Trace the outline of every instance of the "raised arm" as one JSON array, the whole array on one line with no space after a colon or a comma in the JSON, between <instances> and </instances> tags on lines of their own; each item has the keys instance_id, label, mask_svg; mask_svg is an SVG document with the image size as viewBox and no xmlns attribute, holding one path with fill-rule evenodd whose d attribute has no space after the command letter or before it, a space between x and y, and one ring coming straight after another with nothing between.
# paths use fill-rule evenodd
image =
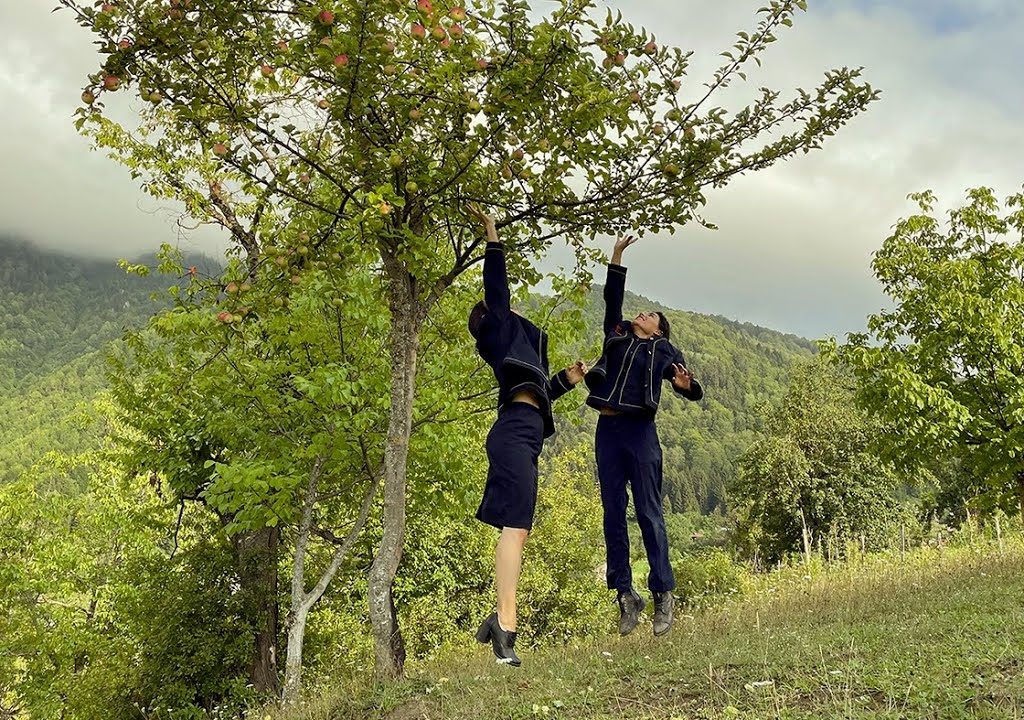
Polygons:
<instances>
[{"instance_id":1,"label":"raised arm","mask_svg":"<svg viewBox=\"0 0 1024 720\"><path fill-rule=\"evenodd\" d=\"M570 391L578 384L582 381L588 370L587 365L582 361L578 361L550 378L548 388L548 396L550 401L553 402Z\"/></svg>"},{"instance_id":2,"label":"raised arm","mask_svg":"<svg viewBox=\"0 0 1024 720\"><path fill-rule=\"evenodd\" d=\"M604 292L604 298L606 307L603 327L606 338L615 333L617 327L622 320L622 316L625 288L626 268L621 264L623 251L638 240L635 236L627 235L619 238L616 242L608 269Z\"/></svg>"},{"instance_id":3,"label":"raised arm","mask_svg":"<svg viewBox=\"0 0 1024 720\"><path fill-rule=\"evenodd\" d=\"M670 382L675 392L683 397L693 401L700 401L704 395L703 389L692 373L686 366L685 359L681 351L675 348L675 356L672 363L665 371L664 378Z\"/></svg>"},{"instance_id":4,"label":"raised arm","mask_svg":"<svg viewBox=\"0 0 1024 720\"><path fill-rule=\"evenodd\" d=\"M494 217L484 212L477 206L469 203L468 210L484 226L487 237L487 246L485 252L483 272L484 286L484 300L489 312L499 317L506 315L510 312L510 293L504 248L498 237Z\"/></svg>"}]
</instances>

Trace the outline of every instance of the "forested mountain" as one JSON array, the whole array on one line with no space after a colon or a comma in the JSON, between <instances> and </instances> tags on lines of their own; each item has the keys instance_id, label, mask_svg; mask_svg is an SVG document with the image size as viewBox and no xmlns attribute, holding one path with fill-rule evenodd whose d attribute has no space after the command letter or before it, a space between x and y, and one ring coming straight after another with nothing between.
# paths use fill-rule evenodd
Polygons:
<instances>
[{"instance_id":1,"label":"forested mountain","mask_svg":"<svg viewBox=\"0 0 1024 720\"><path fill-rule=\"evenodd\" d=\"M49 450L83 450L97 439L102 429L92 420L88 403L104 386L104 348L130 326L137 326L160 305L150 296L170 283L167 277L140 278L128 275L111 261L97 261L44 252L22 243L0 240L0 418L0 482L13 478ZM706 514L724 508L726 482L733 474L735 461L753 439L761 404L780 398L793 363L812 354L813 346L808 340L720 317L674 310L635 294L626 294L626 315L645 309L665 311L672 322L672 338L706 389L706 398L697 404L683 401L666 391L658 425L665 451L666 493L674 511L699 509ZM580 423L560 422L560 431L550 446L553 453L569 444L590 443L597 413L582 408ZM600 287L593 290L584 313L596 348L603 309Z\"/></svg>"},{"instance_id":2,"label":"forested mountain","mask_svg":"<svg viewBox=\"0 0 1024 720\"><path fill-rule=\"evenodd\" d=\"M7 393L14 389L24 387L51 372L100 349L120 334L126 326L138 324L158 306L148 297L163 284L162 278L141 278L129 276L112 261L87 260L39 250L27 244L0 238L0 391Z\"/></svg>"},{"instance_id":3,"label":"forested mountain","mask_svg":"<svg viewBox=\"0 0 1024 720\"><path fill-rule=\"evenodd\" d=\"M28 244L0 237L0 482L11 479L50 450L77 451L92 446L100 431L90 416L88 403L105 385L105 348L129 327L139 325L161 305L150 296L168 285L167 277L129 275L112 260L90 260L42 250ZM152 264L153 258L143 258L138 261Z\"/></svg>"}]
</instances>

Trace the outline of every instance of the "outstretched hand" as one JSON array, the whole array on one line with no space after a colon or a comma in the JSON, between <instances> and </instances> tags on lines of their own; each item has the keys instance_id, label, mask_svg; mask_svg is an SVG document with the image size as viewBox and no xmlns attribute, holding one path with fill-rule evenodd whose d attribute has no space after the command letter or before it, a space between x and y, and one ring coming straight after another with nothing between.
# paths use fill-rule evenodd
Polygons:
<instances>
[{"instance_id":1,"label":"outstretched hand","mask_svg":"<svg viewBox=\"0 0 1024 720\"><path fill-rule=\"evenodd\" d=\"M675 388L682 391L687 391L691 388L691 384L694 378L693 374L681 363L673 363L674 374L672 378L672 383Z\"/></svg>"},{"instance_id":2,"label":"outstretched hand","mask_svg":"<svg viewBox=\"0 0 1024 720\"><path fill-rule=\"evenodd\" d=\"M489 242L498 242L496 223L494 216L486 212L476 203L468 202L466 205L468 212L483 225Z\"/></svg>"},{"instance_id":3,"label":"outstretched hand","mask_svg":"<svg viewBox=\"0 0 1024 720\"><path fill-rule=\"evenodd\" d=\"M633 244L638 241L639 238L630 234L623 235L618 238L614 246L614 251L620 253Z\"/></svg>"},{"instance_id":4,"label":"outstretched hand","mask_svg":"<svg viewBox=\"0 0 1024 720\"><path fill-rule=\"evenodd\" d=\"M589 370L587 364L579 360L565 370L569 381L572 385L576 385L583 380L586 374Z\"/></svg>"},{"instance_id":5,"label":"outstretched hand","mask_svg":"<svg viewBox=\"0 0 1024 720\"><path fill-rule=\"evenodd\" d=\"M619 236L614 246L612 257L612 264L621 264L622 254L624 250L636 242L639 238L630 234Z\"/></svg>"}]
</instances>

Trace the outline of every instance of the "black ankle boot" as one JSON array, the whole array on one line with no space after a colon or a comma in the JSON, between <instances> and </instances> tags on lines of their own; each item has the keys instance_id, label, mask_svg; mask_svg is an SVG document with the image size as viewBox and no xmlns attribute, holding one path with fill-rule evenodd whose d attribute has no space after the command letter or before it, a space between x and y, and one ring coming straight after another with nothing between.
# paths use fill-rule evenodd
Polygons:
<instances>
[{"instance_id":1,"label":"black ankle boot","mask_svg":"<svg viewBox=\"0 0 1024 720\"><path fill-rule=\"evenodd\" d=\"M521 665L521 660L516 654L514 648L517 633L503 630L498 621L497 613L492 613L482 624L476 634L477 641L483 643L490 642L498 663L511 665L517 667Z\"/></svg>"},{"instance_id":2,"label":"black ankle boot","mask_svg":"<svg viewBox=\"0 0 1024 720\"><path fill-rule=\"evenodd\" d=\"M632 587L627 591L619 591L617 599L620 609L620 634L624 636L630 634L639 622L639 614L645 609L645 601Z\"/></svg>"},{"instance_id":3,"label":"black ankle boot","mask_svg":"<svg viewBox=\"0 0 1024 720\"><path fill-rule=\"evenodd\" d=\"M674 597L671 591L653 593L655 606L655 611L653 619L653 629L654 635L659 636L666 634L671 629L674 620L673 615L674 601Z\"/></svg>"}]
</instances>

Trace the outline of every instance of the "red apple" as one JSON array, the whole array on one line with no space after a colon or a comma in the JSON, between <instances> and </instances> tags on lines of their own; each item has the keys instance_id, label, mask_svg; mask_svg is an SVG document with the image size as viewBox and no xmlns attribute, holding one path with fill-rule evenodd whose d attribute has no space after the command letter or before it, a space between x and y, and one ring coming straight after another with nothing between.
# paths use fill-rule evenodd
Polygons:
<instances>
[{"instance_id":1,"label":"red apple","mask_svg":"<svg viewBox=\"0 0 1024 720\"><path fill-rule=\"evenodd\" d=\"M264 77L271 77L274 73L274 67L268 64L263 64L261 67L261 72Z\"/></svg>"},{"instance_id":2,"label":"red apple","mask_svg":"<svg viewBox=\"0 0 1024 720\"><path fill-rule=\"evenodd\" d=\"M89 90L85 90L81 96L82 101L87 105L92 105L96 99L94 93Z\"/></svg>"},{"instance_id":3,"label":"red apple","mask_svg":"<svg viewBox=\"0 0 1024 720\"><path fill-rule=\"evenodd\" d=\"M148 100L153 104L159 104L162 100L162 94L158 90L154 90L148 94Z\"/></svg>"},{"instance_id":4,"label":"red apple","mask_svg":"<svg viewBox=\"0 0 1024 720\"><path fill-rule=\"evenodd\" d=\"M389 53L394 53L396 48L395 41L389 40L384 43L384 50Z\"/></svg>"},{"instance_id":5,"label":"red apple","mask_svg":"<svg viewBox=\"0 0 1024 720\"><path fill-rule=\"evenodd\" d=\"M107 74L103 79L103 84L105 89L109 91L115 91L118 89L120 82L119 76Z\"/></svg>"},{"instance_id":6,"label":"red apple","mask_svg":"<svg viewBox=\"0 0 1024 720\"><path fill-rule=\"evenodd\" d=\"M392 76L398 74L398 69L396 65L392 64L387 65L383 66L382 71L387 75Z\"/></svg>"},{"instance_id":7,"label":"red apple","mask_svg":"<svg viewBox=\"0 0 1024 720\"><path fill-rule=\"evenodd\" d=\"M613 60L615 64L619 66L623 66L625 62L626 56L623 52L620 51L614 55L614 59Z\"/></svg>"},{"instance_id":8,"label":"red apple","mask_svg":"<svg viewBox=\"0 0 1024 720\"><path fill-rule=\"evenodd\" d=\"M284 52L288 50L289 46L287 41L281 40L276 43L277 48L281 51Z\"/></svg>"},{"instance_id":9,"label":"red apple","mask_svg":"<svg viewBox=\"0 0 1024 720\"><path fill-rule=\"evenodd\" d=\"M227 154L228 150L227 146L223 143L217 143L213 146L212 150L214 154L221 157Z\"/></svg>"},{"instance_id":10,"label":"red apple","mask_svg":"<svg viewBox=\"0 0 1024 720\"><path fill-rule=\"evenodd\" d=\"M116 5L110 2L106 2L101 5L101 12L105 14L112 14L116 9Z\"/></svg>"},{"instance_id":11,"label":"red apple","mask_svg":"<svg viewBox=\"0 0 1024 720\"><path fill-rule=\"evenodd\" d=\"M467 15L465 9L461 6L456 6L451 9L449 16L454 20L461 22L465 21L467 19Z\"/></svg>"},{"instance_id":12,"label":"red apple","mask_svg":"<svg viewBox=\"0 0 1024 720\"><path fill-rule=\"evenodd\" d=\"M456 23L451 25L448 31L451 36L457 38L464 36L464 29L461 25Z\"/></svg>"},{"instance_id":13,"label":"red apple","mask_svg":"<svg viewBox=\"0 0 1024 720\"><path fill-rule=\"evenodd\" d=\"M335 21L335 16L333 12L329 10L322 10L318 15L318 19L322 24L326 25L330 25Z\"/></svg>"},{"instance_id":14,"label":"red apple","mask_svg":"<svg viewBox=\"0 0 1024 720\"><path fill-rule=\"evenodd\" d=\"M440 40L448 37L443 27L439 25L432 28L431 32L434 38Z\"/></svg>"},{"instance_id":15,"label":"red apple","mask_svg":"<svg viewBox=\"0 0 1024 720\"><path fill-rule=\"evenodd\" d=\"M345 54L340 54L335 56L333 62L338 67L346 67L349 63L349 57Z\"/></svg>"},{"instance_id":16,"label":"red apple","mask_svg":"<svg viewBox=\"0 0 1024 720\"><path fill-rule=\"evenodd\" d=\"M229 282L225 287L225 291L229 294L236 294L239 290L239 285L235 282Z\"/></svg>"},{"instance_id":17,"label":"red apple","mask_svg":"<svg viewBox=\"0 0 1024 720\"><path fill-rule=\"evenodd\" d=\"M130 38L121 38L118 43L118 47L123 50L127 49L131 47L133 43Z\"/></svg>"},{"instance_id":18,"label":"red apple","mask_svg":"<svg viewBox=\"0 0 1024 720\"><path fill-rule=\"evenodd\" d=\"M652 40L645 45L644 48L645 54L652 55L656 53L658 47L656 43Z\"/></svg>"},{"instance_id":19,"label":"red apple","mask_svg":"<svg viewBox=\"0 0 1024 720\"><path fill-rule=\"evenodd\" d=\"M642 102L642 98L641 94L637 91L633 91L630 95L630 99L633 104L639 104Z\"/></svg>"},{"instance_id":20,"label":"red apple","mask_svg":"<svg viewBox=\"0 0 1024 720\"><path fill-rule=\"evenodd\" d=\"M433 12L433 8L431 0L417 0L417 7L421 12L429 14Z\"/></svg>"},{"instance_id":21,"label":"red apple","mask_svg":"<svg viewBox=\"0 0 1024 720\"><path fill-rule=\"evenodd\" d=\"M216 315L217 320L222 323L227 324L231 322L233 317L231 313L227 311L221 311Z\"/></svg>"},{"instance_id":22,"label":"red apple","mask_svg":"<svg viewBox=\"0 0 1024 720\"><path fill-rule=\"evenodd\" d=\"M423 114L421 110L417 108L414 108L409 111L409 118L414 121L418 120L422 118Z\"/></svg>"},{"instance_id":23,"label":"red apple","mask_svg":"<svg viewBox=\"0 0 1024 720\"><path fill-rule=\"evenodd\" d=\"M489 61L484 58L478 58L476 61L477 68L481 70L486 69L489 65Z\"/></svg>"},{"instance_id":24,"label":"red apple","mask_svg":"<svg viewBox=\"0 0 1024 720\"><path fill-rule=\"evenodd\" d=\"M512 155L514 159L519 161L524 160L525 154L522 148L518 148L513 151Z\"/></svg>"},{"instance_id":25,"label":"red apple","mask_svg":"<svg viewBox=\"0 0 1024 720\"><path fill-rule=\"evenodd\" d=\"M424 39L426 36L426 28L420 23L416 22L411 25L410 32L413 37L417 39Z\"/></svg>"},{"instance_id":26,"label":"red apple","mask_svg":"<svg viewBox=\"0 0 1024 720\"><path fill-rule=\"evenodd\" d=\"M452 43L450 38L446 37L439 42L439 46L443 49L446 50L450 48Z\"/></svg>"},{"instance_id":27,"label":"red apple","mask_svg":"<svg viewBox=\"0 0 1024 720\"><path fill-rule=\"evenodd\" d=\"M308 184L311 180L309 173L304 172L299 175L299 181L304 184Z\"/></svg>"},{"instance_id":28,"label":"red apple","mask_svg":"<svg viewBox=\"0 0 1024 720\"><path fill-rule=\"evenodd\" d=\"M328 109L330 106L330 102L326 99L322 99L318 102L318 106L322 109Z\"/></svg>"},{"instance_id":29,"label":"red apple","mask_svg":"<svg viewBox=\"0 0 1024 720\"><path fill-rule=\"evenodd\" d=\"M321 39L319 44L323 46L330 46L334 43L330 37L325 37Z\"/></svg>"},{"instance_id":30,"label":"red apple","mask_svg":"<svg viewBox=\"0 0 1024 720\"><path fill-rule=\"evenodd\" d=\"M691 126L692 127L687 127L684 131L684 135L686 139L691 140L696 137L696 133L695 129Z\"/></svg>"}]
</instances>

